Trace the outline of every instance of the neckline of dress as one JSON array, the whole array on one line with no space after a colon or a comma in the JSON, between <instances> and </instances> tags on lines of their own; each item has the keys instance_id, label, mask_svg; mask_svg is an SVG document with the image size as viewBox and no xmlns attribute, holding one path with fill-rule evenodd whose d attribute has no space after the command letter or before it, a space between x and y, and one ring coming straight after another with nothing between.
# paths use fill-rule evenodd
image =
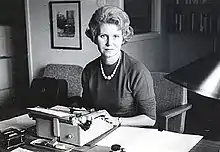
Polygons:
<instances>
[{"instance_id":1,"label":"neckline of dress","mask_svg":"<svg viewBox=\"0 0 220 152\"><path fill-rule=\"evenodd\" d=\"M100 65L101 73L105 80L111 80L114 76L120 63L121 58L121 54L114 69L112 73L113 74L111 74L107 76L104 71L103 66L101 59L100 60Z\"/></svg>"}]
</instances>

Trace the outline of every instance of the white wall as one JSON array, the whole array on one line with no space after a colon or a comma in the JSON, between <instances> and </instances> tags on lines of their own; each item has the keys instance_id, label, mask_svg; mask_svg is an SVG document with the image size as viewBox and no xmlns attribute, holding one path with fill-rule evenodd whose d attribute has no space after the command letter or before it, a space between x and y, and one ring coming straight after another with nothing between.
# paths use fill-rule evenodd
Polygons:
<instances>
[{"instance_id":1,"label":"white wall","mask_svg":"<svg viewBox=\"0 0 220 152\"><path fill-rule=\"evenodd\" d=\"M30 80L38 75L39 70L49 63L75 64L80 65L84 67L87 63L99 55L96 46L85 36L84 32L87 27L88 23L93 12L98 8L96 0L81 0L81 9L82 43L82 50L63 50L51 49L50 44L50 30L49 17L48 2L51 0L26 0L27 4L26 17L28 19L27 21L29 45L28 44L29 60ZM167 70L169 66L168 64L164 64L165 60L169 60L166 58L164 58L164 54L167 54L166 50L162 51L161 46L161 40L159 36L157 39L146 40L137 42L133 42L124 46L123 49L130 54L144 62L152 71ZM117 0L109 0L106 2L118 5L119 1Z\"/></svg>"},{"instance_id":2,"label":"white wall","mask_svg":"<svg viewBox=\"0 0 220 152\"><path fill-rule=\"evenodd\" d=\"M76 64L84 66L87 62L93 58L98 55L95 47L85 36L83 32L86 29L88 21L93 9L96 9L96 3L93 2L93 0L87 0L81 1L81 14L82 14L81 18L82 24L81 23L82 29L82 41L83 45L82 50L63 50L51 49L50 44L50 30L49 15L49 11L48 6L49 0L29 0L29 5L28 5L30 13L30 19L28 23L30 26L30 28L31 50L29 50L31 59L32 58L31 64L33 72L33 76L37 76L39 70L47 64L50 63Z\"/></svg>"}]
</instances>

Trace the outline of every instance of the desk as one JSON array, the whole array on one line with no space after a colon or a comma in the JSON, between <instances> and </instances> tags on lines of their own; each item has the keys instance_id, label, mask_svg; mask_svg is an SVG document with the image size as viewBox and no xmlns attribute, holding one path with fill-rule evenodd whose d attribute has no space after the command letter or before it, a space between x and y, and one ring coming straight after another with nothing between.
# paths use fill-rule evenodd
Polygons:
<instances>
[{"instance_id":1,"label":"desk","mask_svg":"<svg viewBox=\"0 0 220 152\"><path fill-rule=\"evenodd\" d=\"M220 141L214 141L203 139L201 141L190 150L190 152L219 152L220 146ZM85 151L88 152L109 152L110 150L110 148L109 147L93 146L95 147L90 148L92 147L86 148L85 146ZM24 148L30 149L37 152L41 151L44 152L52 152L44 149L41 149L34 147L30 145L25 145ZM71 150L73 151L71 152L79 152L77 151ZM34 139L33 136L32 139Z\"/></svg>"},{"instance_id":2,"label":"desk","mask_svg":"<svg viewBox=\"0 0 220 152\"><path fill-rule=\"evenodd\" d=\"M220 141L214 141L203 139L202 140L192 148L190 152L220 152Z\"/></svg>"},{"instance_id":3,"label":"desk","mask_svg":"<svg viewBox=\"0 0 220 152\"><path fill-rule=\"evenodd\" d=\"M6 127L13 126L20 128L26 127L30 127L30 126L34 125L35 120L34 122L27 114L12 119L1 122L0 123L0 130ZM199 142L199 143L190 150L190 152L220 152L219 150L220 148L220 141L214 141L203 139ZM86 152L109 152L109 148L108 147L104 147L96 146ZM22 147L29 149L36 151L48 152L48 150L45 150L34 147L30 145L27 144ZM4 151L2 150L0 150L0 151ZM75 152L74 150L73 152Z\"/></svg>"},{"instance_id":4,"label":"desk","mask_svg":"<svg viewBox=\"0 0 220 152\"><path fill-rule=\"evenodd\" d=\"M217 141L213 141L202 139L197 145L190 150L190 152L219 152L220 146L220 141L216 142ZM109 148L107 147L103 147L97 146L92 149L91 149L86 152L109 152ZM39 149L33 147L26 145L23 147L29 149L36 151L36 152L39 151ZM51 151L45 150L40 149L41 150L40 151L45 152L49 152ZM74 152L76 151L71 151Z\"/></svg>"}]
</instances>

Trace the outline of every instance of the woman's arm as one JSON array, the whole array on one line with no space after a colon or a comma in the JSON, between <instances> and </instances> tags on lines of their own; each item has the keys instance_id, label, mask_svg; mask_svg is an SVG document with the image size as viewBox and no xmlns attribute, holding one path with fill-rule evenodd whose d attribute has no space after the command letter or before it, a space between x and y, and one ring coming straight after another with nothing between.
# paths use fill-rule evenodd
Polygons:
<instances>
[{"instance_id":1,"label":"woman's arm","mask_svg":"<svg viewBox=\"0 0 220 152\"><path fill-rule=\"evenodd\" d=\"M154 91L153 80L151 76L150 71L142 64L137 64L137 66L133 72L131 72L132 77L131 78L131 88L134 99L137 104L138 112L137 116L128 118L122 118L122 125L142 126L152 126L155 124L156 120L156 102L155 95Z\"/></svg>"},{"instance_id":2,"label":"woman's arm","mask_svg":"<svg viewBox=\"0 0 220 152\"><path fill-rule=\"evenodd\" d=\"M146 115L144 114L139 115L131 117L114 117L109 114L106 110L101 110L105 113L105 117L107 121L112 123L116 125L121 124L119 125L126 126L143 127L149 126L153 126L155 124L156 120L152 119Z\"/></svg>"}]
</instances>

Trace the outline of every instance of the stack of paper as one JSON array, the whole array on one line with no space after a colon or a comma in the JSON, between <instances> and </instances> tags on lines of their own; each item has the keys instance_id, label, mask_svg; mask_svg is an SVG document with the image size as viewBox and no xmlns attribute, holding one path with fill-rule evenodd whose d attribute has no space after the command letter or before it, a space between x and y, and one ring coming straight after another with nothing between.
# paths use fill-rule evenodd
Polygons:
<instances>
[{"instance_id":1,"label":"stack of paper","mask_svg":"<svg viewBox=\"0 0 220 152\"><path fill-rule=\"evenodd\" d=\"M28 114L23 114L25 115L18 116L7 120L1 121L0 122L0 130L3 130L7 128L11 127L19 129L25 129L35 125L35 120L32 120L32 118L30 118Z\"/></svg>"},{"instance_id":2,"label":"stack of paper","mask_svg":"<svg viewBox=\"0 0 220 152\"><path fill-rule=\"evenodd\" d=\"M163 131L161 132L156 129L137 128L135 127L120 127L114 131L96 144L102 146L107 146L109 147L114 144L118 144L122 146L123 149L124 147L126 152L143 151L156 152L188 152L194 146L202 139L202 136L195 135L181 134L167 131Z\"/></svg>"}]
</instances>

